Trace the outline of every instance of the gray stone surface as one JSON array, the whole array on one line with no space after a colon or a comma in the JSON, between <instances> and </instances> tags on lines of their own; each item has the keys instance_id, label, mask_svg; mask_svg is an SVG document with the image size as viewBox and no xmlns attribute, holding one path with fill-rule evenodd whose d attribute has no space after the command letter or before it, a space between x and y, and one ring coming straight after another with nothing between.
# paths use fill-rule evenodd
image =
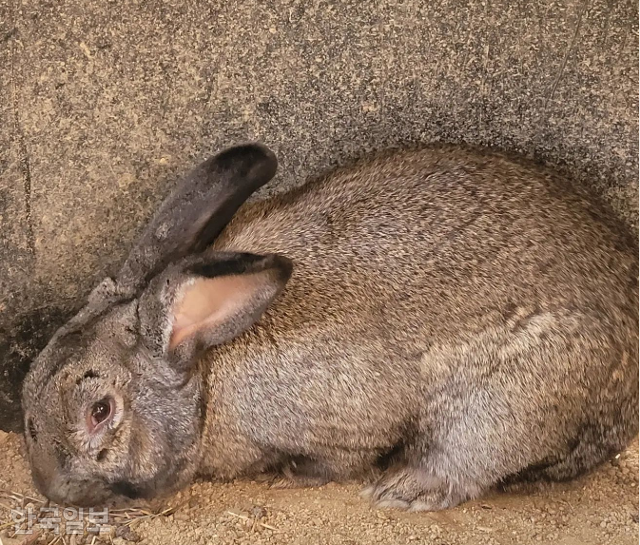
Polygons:
<instances>
[{"instance_id":1,"label":"gray stone surface","mask_svg":"<svg viewBox=\"0 0 640 545\"><path fill-rule=\"evenodd\" d=\"M241 140L258 139L273 147L281 161L280 173L270 189L291 186L375 149L433 140L460 141L520 152L550 163L603 196L637 235L638 191L638 2L549 0L545 1L329 1L193 2L181 0L115 1L0 0L0 429L19 426L17 397L19 382L29 360L64 317L79 304L95 282L122 262L130 242L179 175L216 149Z\"/></svg>"}]
</instances>

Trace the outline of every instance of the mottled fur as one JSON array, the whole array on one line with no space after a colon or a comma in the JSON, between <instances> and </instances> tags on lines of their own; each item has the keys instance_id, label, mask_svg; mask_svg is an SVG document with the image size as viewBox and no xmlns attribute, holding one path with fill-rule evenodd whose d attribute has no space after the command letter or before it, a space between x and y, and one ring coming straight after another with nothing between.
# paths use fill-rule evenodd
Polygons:
<instances>
[{"instance_id":1,"label":"mottled fur","mask_svg":"<svg viewBox=\"0 0 640 545\"><path fill-rule=\"evenodd\" d=\"M356 477L370 478L365 494L376 505L421 510L443 509L479 495L500 482L516 478L569 479L593 467L623 449L638 432L638 250L605 210L550 172L497 154L452 147L436 147L384 155L280 196L244 204L224 230L215 216L206 218L216 229L202 231L212 245L202 253L188 255L194 243L145 250L159 224L186 224L188 205L177 219L166 204L132 255L152 255L143 268L138 257L125 266L126 274L97 288L83 313L57 334L31 370L23 390L27 440L36 484L53 500L92 504L121 496L147 497L177 489L198 475L226 479L267 472L304 485ZM228 321L173 351L167 347L176 301L193 278L253 273L266 281ZM94 446L77 420L107 390L121 406L121 420ZM237 179L248 167L236 168L234 161L265 162L262 184L271 176L269 151L248 146L250 158L239 152L215 172L219 179Z\"/></svg>"}]
</instances>

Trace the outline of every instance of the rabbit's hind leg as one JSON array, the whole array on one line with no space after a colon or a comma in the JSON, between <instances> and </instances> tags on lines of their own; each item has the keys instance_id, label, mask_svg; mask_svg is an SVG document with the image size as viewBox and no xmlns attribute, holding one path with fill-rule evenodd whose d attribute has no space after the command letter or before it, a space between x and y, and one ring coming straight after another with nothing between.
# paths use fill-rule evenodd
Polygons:
<instances>
[{"instance_id":1,"label":"rabbit's hind leg","mask_svg":"<svg viewBox=\"0 0 640 545\"><path fill-rule=\"evenodd\" d=\"M384 508L394 508L412 511L436 511L453 507L462 502L477 496L481 493L482 489L470 483L461 483L440 474L432 468L407 465L389 468L378 480L364 489L361 495L369 500L375 507Z\"/></svg>"},{"instance_id":2,"label":"rabbit's hind leg","mask_svg":"<svg viewBox=\"0 0 640 545\"><path fill-rule=\"evenodd\" d=\"M511 485L520 482L545 481L564 481L572 479L590 471L599 465L611 459L627 447L631 439L637 432L634 426L631 431L623 426L604 425L600 422L592 422L591 424L583 425L577 438L560 454L532 465L513 475L507 477L499 484L503 488L507 488ZM630 412L635 413L635 418L631 421L637 421L637 404Z\"/></svg>"}]
</instances>

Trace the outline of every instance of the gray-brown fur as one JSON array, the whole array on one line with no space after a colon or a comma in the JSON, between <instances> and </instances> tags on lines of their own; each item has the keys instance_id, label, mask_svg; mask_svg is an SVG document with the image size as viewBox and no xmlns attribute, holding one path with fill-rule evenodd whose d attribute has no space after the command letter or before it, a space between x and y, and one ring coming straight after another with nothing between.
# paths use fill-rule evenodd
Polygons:
<instances>
[{"instance_id":1,"label":"gray-brown fur","mask_svg":"<svg viewBox=\"0 0 640 545\"><path fill-rule=\"evenodd\" d=\"M389 154L340 172L288 194L245 204L208 250L190 255L187 247L171 247L146 252L169 266L147 283L148 270L106 282L95 291L84 313L55 336L29 373L24 390L27 444L36 481L45 494L59 501L94 503L123 496L152 496L181 488L197 475L225 479L270 472L302 485L361 476L372 481L365 493L375 505L428 510L447 508L512 478L566 479L588 470L621 450L638 432L638 250L600 205L574 192L567 182L545 171L496 154L447 147ZM171 312L194 277L221 274L253 274L260 285L216 331L204 330L171 350L167 345L172 326ZM103 388L122 398L123 419L98 446L84 447L74 418L101 394ZM183 222L165 207L159 222ZM77 381L86 371L96 369L107 376ZM265 150L266 173L272 157ZM216 224L216 217L194 220ZM234 254L247 251L262 258Z\"/></svg>"}]
</instances>

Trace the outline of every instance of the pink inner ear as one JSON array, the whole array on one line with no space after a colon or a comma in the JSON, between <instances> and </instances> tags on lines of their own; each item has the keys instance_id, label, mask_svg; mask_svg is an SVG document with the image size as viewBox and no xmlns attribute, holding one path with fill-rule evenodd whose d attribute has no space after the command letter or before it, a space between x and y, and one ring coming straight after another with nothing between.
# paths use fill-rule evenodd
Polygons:
<instances>
[{"instance_id":1,"label":"pink inner ear","mask_svg":"<svg viewBox=\"0 0 640 545\"><path fill-rule=\"evenodd\" d=\"M169 348L172 349L187 338L196 334L202 329L216 327L235 314L241 309L244 303L248 302L260 287L261 283L260 275L244 275L242 276L228 276L198 279L191 285L187 287L179 300L174 307L174 320Z\"/></svg>"}]
</instances>

